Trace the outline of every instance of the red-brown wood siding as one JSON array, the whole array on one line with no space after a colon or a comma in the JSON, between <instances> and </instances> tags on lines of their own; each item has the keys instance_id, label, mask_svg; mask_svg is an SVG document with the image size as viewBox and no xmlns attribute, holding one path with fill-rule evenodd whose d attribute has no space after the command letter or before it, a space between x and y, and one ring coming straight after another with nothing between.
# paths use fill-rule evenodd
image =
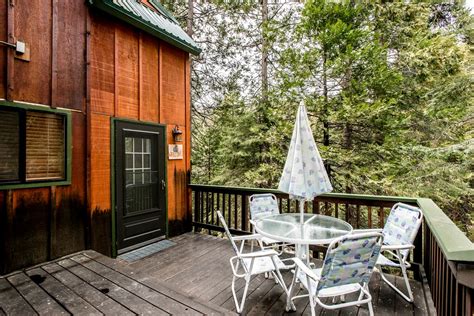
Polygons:
<instances>
[{"instance_id":1,"label":"red-brown wood siding","mask_svg":"<svg viewBox=\"0 0 474 316\"><path fill-rule=\"evenodd\" d=\"M19 40L25 42L30 50L30 62L13 58L13 49L0 46L0 98L10 98L11 100L42 104L84 111L85 89L85 18L87 11L83 1L36 1L18 0L14 2L14 6L8 6L6 0L0 0L0 40L13 42ZM85 237L85 229L87 213L85 177L86 179L85 158L85 113L72 112L72 126L72 182L70 186L55 187L46 185L40 188L0 191L0 227L3 235L0 239L1 258L0 263L0 274L16 269L54 258L86 248ZM8 28L13 38L7 38ZM11 87L7 92L7 83ZM7 79L7 68L9 72Z\"/></svg>"},{"instance_id":2,"label":"red-brown wood siding","mask_svg":"<svg viewBox=\"0 0 474 316\"><path fill-rule=\"evenodd\" d=\"M159 60L159 45L158 40L146 34L142 34L141 38L140 51L141 60L140 75L140 120L155 122L159 122L159 68L158 64Z\"/></svg>"},{"instance_id":3,"label":"red-brown wood siding","mask_svg":"<svg viewBox=\"0 0 474 316\"><path fill-rule=\"evenodd\" d=\"M6 53L7 47L0 47L0 75L1 73L0 80L0 98L5 99L6 95ZM0 0L0 40L4 41L8 41L7 32L7 0Z\"/></svg>"},{"instance_id":4,"label":"red-brown wood siding","mask_svg":"<svg viewBox=\"0 0 474 316\"><path fill-rule=\"evenodd\" d=\"M187 191L188 173L189 169L190 139L187 135L190 129L189 100L189 71L188 54L139 31L118 22L104 21L101 14L91 14L91 111L93 115L91 121L91 201L91 209L96 210L110 209L110 204L103 201L110 200L110 192L108 188L100 193L94 193L99 187L110 186L109 182L94 180L105 177L104 172L110 169L103 160L105 159L104 148L110 140L94 134L105 134L108 127L105 117L112 117L167 124L167 142L173 143L171 130L177 124L184 133L184 160L168 160L168 217L170 221L182 221L188 219L189 204ZM98 124L94 124L99 113L104 115Z\"/></svg>"},{"instance_id":5,"label":"red-brown wood siding","mask_svg":"<svg viewBox=\"0 0 474 316\"><path fill-rule=\"evenodd\" d=\"M27 100L31 102L43 104L51 104L51 74L52 70L51 65L52 21L51 2L23 0L16 0L14 8L14 18L15 22L14 33L16 39L21 40L29 45L31 53L31 60L27 62L16 59L14 73L14 90L12 94L15 100ZM58 30L59 33L64 30Z\"/></svg>"},{"instance_id":6,"label":"red-brown wood siding","mask_svg":"<svg viewBox=\"0 0 474 316\"><path fill-rule=\"evenodd\" d=\"M190 195L186 192L190 167L190 149L189 58L188 54L110 16L87 7L83 0L61 0L39 1L15 0L15 7L8 7L8 0L0 0L0 40L8 40L8 27L15 39L26 42L31 52L30 62L14 59L12 49L0 46L0 98L72 109L72 185L64 186L0 191L0 274L29 265L54 258L89 247L110 255L111 245L111 156L111 117L167 124L167 142L173 143L171 129L178 124L183 132L184 160L168 160L168 211L172 235L190 228Z\"/></svg>"},{"instance_id":7,"label":"red-brown wood siding","mask_svg":"<svg viewBox=\"0 0 474 316\"><path fill-rule=\"evenodd\" d=\"M68 108L84 111L85 102L84 98L85 88L85 16L87 12L87 8L83 1L63 0L54 0L57 10L57 18L53 20L55 33L53 33L54 43L52 53L54 57L53 70L52 74L55 84L52 88L52 104Z\"/></svg>"}]
</instances>

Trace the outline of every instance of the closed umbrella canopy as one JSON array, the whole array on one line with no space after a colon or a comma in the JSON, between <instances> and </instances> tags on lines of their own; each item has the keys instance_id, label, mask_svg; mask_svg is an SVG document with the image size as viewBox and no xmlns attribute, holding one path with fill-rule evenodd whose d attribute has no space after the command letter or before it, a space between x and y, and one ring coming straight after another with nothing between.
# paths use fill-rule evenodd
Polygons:
<instances>
[{"instance_id":1,"label":"closed umbrella canopy","mask_svg":"<svg viewBox=\"0 0 474 316\"><path fill-rule=\"evenodd\" d=\"M297 115L287 158L278 189L289 194L290 198L304 201L313 199L318 195L329 192L333 189L313 137L307 115L306 107L302 103L298 109ZM305 203L301 203L301 210L303 205Z\"/></svg>"}]
</instances>

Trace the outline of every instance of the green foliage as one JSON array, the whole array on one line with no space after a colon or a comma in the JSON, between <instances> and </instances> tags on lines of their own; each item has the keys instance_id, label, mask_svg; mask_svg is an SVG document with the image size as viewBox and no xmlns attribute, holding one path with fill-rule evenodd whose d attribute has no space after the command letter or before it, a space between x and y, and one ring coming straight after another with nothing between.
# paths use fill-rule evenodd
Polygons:
<instances>
[{"instance_id":1,"label":"green foliage","mask_svg":"<svg viewBox=\"0 0 474 316\"><path fill-rule=\"evenodd\" d=\"M270 19L262 23L258 6L223 5L216 2L213 29L218 30L211 38L220 45L209 45L213 57L206 62L214 62L221 67L233 63L225 72L194 74L195 93L193 103L197 104L210 99L201 92L212 90L212 105L206 113L206 120L193 121L193 182L276 188L285 161L298 103L303 100L308 109L314 135L336 191L345 192L427 197L433 199L456 222L466 231L472 230L474 192L473 161L474 137L473 17L461 5L439 1L387 1L366 2L309 0L302 6L271 6L269 12ZM249 66L259 64L259 50L250 52L250 48L259 47L264 38L269 49L270 73L267 99L263 102L259 94L258 67ZM206 74L215 79L206 81Z\"/></svg>"}]
</instances>

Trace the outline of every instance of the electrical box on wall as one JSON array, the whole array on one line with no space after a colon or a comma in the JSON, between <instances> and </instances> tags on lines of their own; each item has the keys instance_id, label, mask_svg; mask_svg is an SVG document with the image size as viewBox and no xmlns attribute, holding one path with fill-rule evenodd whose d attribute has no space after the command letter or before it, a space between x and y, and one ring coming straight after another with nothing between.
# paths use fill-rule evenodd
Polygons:
<instances>
[{"instance_id":1,"label":"electrical box on wall","mask_svg":"<svg viewBox=\"0 0 474 316\"><path fill-rule=\"evenodd\" d=\"M15 49L15 58L21 60L26 61L30 61L30 51L29 44L28 46L25 42L19 41L17 41Z\"/></svg>"}]
</instances>

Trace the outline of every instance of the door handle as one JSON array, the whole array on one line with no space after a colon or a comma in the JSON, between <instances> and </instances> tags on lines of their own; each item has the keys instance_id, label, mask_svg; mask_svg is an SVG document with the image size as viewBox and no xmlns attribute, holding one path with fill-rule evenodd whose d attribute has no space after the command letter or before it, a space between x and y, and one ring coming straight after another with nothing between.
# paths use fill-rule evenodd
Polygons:
<instances>
[{"instance_id":1,"label":"door handle","mask_svg":"<svg viewBox=\"0 0 474 316\"><path fill-rule=\"evenodd\" d=\"M162 190L165 190L166 186L166 184L165 180L161 180L161 184Z\"/></svg>"}]
</instances>

